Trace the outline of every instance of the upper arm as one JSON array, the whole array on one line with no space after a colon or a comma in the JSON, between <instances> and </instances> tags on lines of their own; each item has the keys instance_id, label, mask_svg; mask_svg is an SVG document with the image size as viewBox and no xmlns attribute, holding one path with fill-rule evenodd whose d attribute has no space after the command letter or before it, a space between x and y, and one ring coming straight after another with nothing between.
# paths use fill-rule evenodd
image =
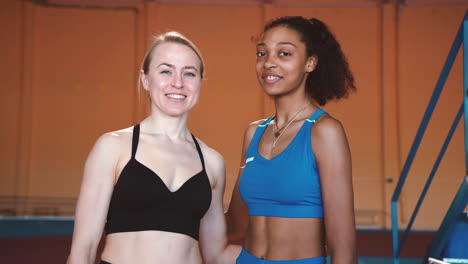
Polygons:
<instances>
[{"instance_id":1,"label":"upper arm","mask_svg":"<svg viewBox=\"0 0 468 264\"><path fill-rule=\"evenodd\" d=\"M255 132L256 129L259 123L264 120L260 120L250 124L246 129L244 134L239 171L235 186L234 187L229 207L226 213L226 217L228 225L228 229L231 237L231 239L237 240L242 238L243 234L247 230L248 224L248 210L240 195L239 186L240 177L243 171L243 167L245 166L246 152Z\"/></svg>"},{"instance_id":2,"label":"upper arm","mask_svg":"<svg viewBox=\"0 0 468 264\"><path fill-rule=\"evenodd\" d=\"M71 253L75 251L90 250L95 251L101 237L106 219L109 203L113 188L116 168L120 147L120 143L119 136L114 133L108 133L103 135L97 140L86 161L80 192L76 208L74 229Z\"/></svg>"},{"instance_id":3,"label":"upper arm","mask_svg":"<svg viewBox=\"0 0 468 264\"><path fill-rule=\"evenodd\" d=\"M352 179L351 154L345 132L340 122L330 117L324 117L312 127L312 145L317 162L320 178L324 210L324 217L327 240L333 263L354 263L355 259L355 226L353 196Z\"/></svg>"},{"instance_id":4,"label":"upper arm","mask_svg":"<svg viewBox=\"0 0 468 264\"><path fill-rule=\"evenodd\" d=\"M206 148L204 152L206 160L206 165L207 173L213 181L212 184L212 200L209 209L201 220L200 227L200 234L199 239L201 250L203 257L207 263L212 263L214 259L218 257L227 245L226 228L223 206L223 198L225 186L225 167L223 158L214 150Z\"/></svg>"}]
</instances>

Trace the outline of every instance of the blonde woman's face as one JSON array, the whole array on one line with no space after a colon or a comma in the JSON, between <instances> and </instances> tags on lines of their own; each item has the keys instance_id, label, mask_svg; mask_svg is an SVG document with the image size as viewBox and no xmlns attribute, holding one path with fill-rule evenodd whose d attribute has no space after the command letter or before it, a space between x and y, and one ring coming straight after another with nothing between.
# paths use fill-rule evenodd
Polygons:
<instances>
[{"instance_id":1,"label":"blonde woman's face","mask_svg":"<svg viewBox=\"0 0 468 264\"><path fill-rule=\"evenodd\" d=\"M152 58L148 74L142 74L142 80L144 89L148 91L151 99L151 105L152 111L160 111L170 116L180 116L185 114L197 104L199 98L202 81L200 70L201 63L195 52L190 48L184 45L177 43L166 42L159 45L153 50Z\"/></svg>"}]
</instances>

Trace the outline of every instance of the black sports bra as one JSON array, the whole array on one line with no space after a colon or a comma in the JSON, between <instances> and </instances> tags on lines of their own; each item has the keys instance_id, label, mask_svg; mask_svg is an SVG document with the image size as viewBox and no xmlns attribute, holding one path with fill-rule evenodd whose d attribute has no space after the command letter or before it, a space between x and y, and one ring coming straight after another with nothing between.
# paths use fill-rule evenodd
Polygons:
<instances>
[{"instance_id":1,"label":"black sports bra","mask_svg":"<svg viewBox=\"0 0 468 264\"><path fill-rule=\"evenodd\" d=\"M109 207L105 229L106 234L122 232L128 232L152 230L164 231L185 234L198 241L200 221L210 206L212 196L210 183L205 169L204 158L196 138L192 136L202 164L202 170L190 178L176 192L171 192L156 173L135 159L139 140L140 124L134 126L132 145L132 156L122 171L113 191ZM167 166L177 166L174 164L167 164Z\"/></svg>"}]
</instances>

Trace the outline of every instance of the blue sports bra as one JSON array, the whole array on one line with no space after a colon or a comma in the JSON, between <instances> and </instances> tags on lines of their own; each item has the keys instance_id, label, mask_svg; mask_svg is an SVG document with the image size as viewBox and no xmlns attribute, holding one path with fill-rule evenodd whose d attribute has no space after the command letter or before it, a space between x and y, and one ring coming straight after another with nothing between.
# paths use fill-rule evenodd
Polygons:
<instances>
[{"instance_id":1,"label":"blue sports bra","mask_svg":"<svg viewBox=\"0 0 468 264\"><path fill-rule=\"evenodd\" d=\"M269 123L273 120L274 116L268 119L257 127L246 153L246 164L240 179L239 185L241 197L247 205L249 215L298 218L323 218L323 207L320 182L317 166L311 143L311 129L316 119L326 112L320 108L306 120L292 141L281 153L269 160L261 156L258 152L258 146L261 138Z\"/></svg>"}]
</instances>

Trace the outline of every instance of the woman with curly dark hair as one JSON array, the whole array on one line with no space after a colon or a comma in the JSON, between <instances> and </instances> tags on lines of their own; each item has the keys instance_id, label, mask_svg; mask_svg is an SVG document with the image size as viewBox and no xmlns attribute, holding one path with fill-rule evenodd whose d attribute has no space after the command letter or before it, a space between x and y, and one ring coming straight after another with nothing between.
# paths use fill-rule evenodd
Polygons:
<instances>
[{"instance_id":1,"label":"woman with curly dark hair","mask_svg":"<svg viewBox=\"0 0 468 264\"><path fill-rule=\"evenodd\" d=\"M245 234L243 249L237 260L237 264L270 263L321 264L326 262L325 256L329 254L333 264L356 264L355 245L355 227L350 152L344 129L340 122L319 107L332 100L346 97L350 91L355 90L354 79L338 42L324 23L317 19L307 19L303 17L281 17L266 25L257 47L256 71L259 83L266 93L274 99L276 114L270 118L254 122L247 127L244 137L240 176L235 187L227 217L231 235Z\"/></svg>"}]
</instances>

